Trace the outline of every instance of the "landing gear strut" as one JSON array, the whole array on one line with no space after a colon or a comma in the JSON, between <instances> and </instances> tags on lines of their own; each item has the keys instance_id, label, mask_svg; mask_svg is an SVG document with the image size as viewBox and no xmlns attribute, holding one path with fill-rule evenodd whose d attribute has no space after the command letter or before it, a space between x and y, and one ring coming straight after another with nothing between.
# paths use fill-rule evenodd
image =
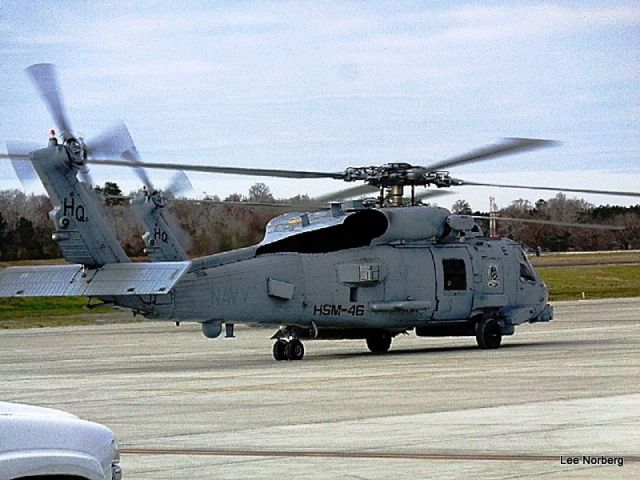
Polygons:
<instances>
[{"instance_id":1,"label":"landing gear strut","mask_svg":"<svg viewBox=\"0 0 640 480\"><path fill-rule=\"evenodd\" d=\"M299 339L295 338L288 340L281 338L275 341L272 351L274 359L277 361L288 360L301 360L304 355L304 345Z\"/></svg>"}]
</instances>

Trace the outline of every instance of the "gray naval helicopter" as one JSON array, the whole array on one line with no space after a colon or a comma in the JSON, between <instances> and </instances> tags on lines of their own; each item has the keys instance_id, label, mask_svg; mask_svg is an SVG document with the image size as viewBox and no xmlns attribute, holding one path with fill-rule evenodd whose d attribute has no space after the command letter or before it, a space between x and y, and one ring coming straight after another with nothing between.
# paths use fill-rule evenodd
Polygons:
<instances>
[{"instance_id":1,"label":"gray naval helicopter","mask_svg":"<svg viewBox=\"0 0 640 480\"><path fill-rule=\"evenodd\" d=\"M59 137L52 133L47 146L39 149L21 142L7 142L8 157L19 171L30 163L55 206L49 215L54 225L54 237L68 265L13 267L0 271L0 297L59 296L82 295L128 309L152 320L200 322L205 337L233 336L235 323L274 326L272 356L277 360L301 360L304 355L303 339L364 339L371 353L388 352L394 337L411 331L422 337L475 336L480 349L498 349L503 336L514 334L516 325L551 321L554 311L548 303L548 289L532 267L521 245L509 239L486 237L472 216L456 215L441 207L422 205L416 187L482 185L450 177L447 168L552 145L549 140L507 139L464 155L422 167L401 163L364 167L351 167L341 172L318 172L150 163L140 161L127 132L120 127L90 142L74 135L61 98L53 65L39 64L26 69L52 115ZM100 203L79 176L87 175L87 165L95 164L295 178L329 178L366 184L342 192L343 197L376 190L378 197L369 201L336 202L319 211L285 213L270 220L263 240L257 245L189 260L163 216L164 200L156 190L132 202L147 230L145 240L151 263L134 263L128 258L106 220ZM546 190L640 196L640 193L537 187ZM532 186L491 185L496 187L528 188ZM404 198L404 188L410 188L410 198ZM586 225L593 228L616 228L600 225Z\"/></svg>"}]
</instances>

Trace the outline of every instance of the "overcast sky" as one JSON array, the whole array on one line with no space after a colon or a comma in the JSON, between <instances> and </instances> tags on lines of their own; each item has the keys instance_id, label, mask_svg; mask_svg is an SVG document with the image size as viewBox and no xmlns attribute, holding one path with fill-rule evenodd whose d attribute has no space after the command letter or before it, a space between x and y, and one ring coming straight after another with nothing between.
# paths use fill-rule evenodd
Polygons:
<instances>
[{"instance_id":1,"label":"overcast sky","mask_svg":"<svg viewBox=\"0 0 640 480\"><path fill-rule=\"evenodd\" d=\"M122 118L128 126L144 160L224 165L337 171L347 167L400 161L424 165L511 136L560 140L563 146L452 169L452 176L478 181L640 191L640 3L619 1L533 2L290 2L22 1L0 0L0 138L45 142L52 122L23 70L32 63L56 63L74 129L88 137ZM301 193L317 194L350 186L331 180L296 181L189 174L196 191L224 196L232 192L246 193L251 184L263 180L281 198ZM475 209L487 210L490 193L504 206L518 198L551 198L555 193L464 187L438 202L448 208L457 198L467 198ZM97 181L116 180L127 189L137 188L128 172L94 168ZM639 199L580 195L593 203L637 204ZM20 187L11 170L0 166L0 188ZM152 176L160 186L168 174L153 172Z\"/></svg>"}]
</instances>

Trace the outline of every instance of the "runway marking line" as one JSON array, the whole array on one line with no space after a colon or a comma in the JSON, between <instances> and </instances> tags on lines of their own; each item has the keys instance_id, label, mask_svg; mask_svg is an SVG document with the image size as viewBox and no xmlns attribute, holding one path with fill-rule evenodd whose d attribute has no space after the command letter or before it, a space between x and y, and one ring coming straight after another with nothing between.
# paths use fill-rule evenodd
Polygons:
<instances>
[{"instance_id":1,"label":"runway marking line","mask_svg":"<svg viewBox=\"0 0 640 480\"><path fill-rule=\"evenodd\" d=\"M178 456L203 456L226 457L295 457L318 458L376 459L385 460L447 460L470 461L542 461L547 462L551 461L558 462L561 455L496 454L467 454L445 453L437 454L433 453L387 452L366 452L310 451L293 451L241 450L188 449L138 448L121 448L120 453L124 455L155 455ZM618 455L623 457L626 462L640 462L640 456Z\"/></svg>"}]
</instances>

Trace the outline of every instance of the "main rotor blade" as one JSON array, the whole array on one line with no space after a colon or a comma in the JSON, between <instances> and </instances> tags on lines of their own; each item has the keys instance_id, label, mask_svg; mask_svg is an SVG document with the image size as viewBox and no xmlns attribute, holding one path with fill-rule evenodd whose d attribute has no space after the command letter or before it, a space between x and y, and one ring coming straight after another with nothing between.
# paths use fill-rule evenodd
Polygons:
<instances>
[{"instance_id":1,"label":"main rotor blade","mask_svg":"<svg viewBox=\"0 0 640 480\"><path fill-rule=\"evenodd\" d=\"M312 202L300 204L294 203L269 203L242 201L229 201L206 199L178 198L174 198L170 200L173 202L206 204L226 206L258 207L275 208L282 208L294 211L304 209L303 211L328 209L329 207L325 204L323 204ZM106 195L105 198L124 200L132 200L136 196L126 195Z\"/></svg>"},{"instance_id":2,"label":"main rotor blade","mask_svg":"<svg viewBox=\"0 0 640 480\"><path fill-rule=\"evenodd\" d=\"M357 196L364 195L371 193L376 193L380 190L377 187L366 184L364 185L360 185L346 189L341 190L322 195L311 199L316 202L330 202L339 201L353 197Z\"/></svg>"},{"instance_id":3,"label":"main rotor blade","mask_svg":"<svg viewBox=\"0 0 640 480\"><path fill-rule=\"evenodd\" d=\"M329 208L325 203L307 202L302 204L294 203L279 203L275 202L269 203L242 201L219 201L208 199L193 199L177 198L172 200L176 202L203 203L214 205L223 205L248 207L269 208L281 208L293 211L311 211L328 209Z\"/></svg>"},{"instance_id":4,"label":"main rotor blade","mask_svg":"<svg viewBox=\"0 0 640 480\"><path fill-rule=\"evenodd\" d=\"M535 186L521 185L499 184L475 182L456 179L454 185L467 186L465 185L474 186L484 186L501 188L524 189L536 190L555 191L560 191L578 193L599 194L621 196L640 197L640 192L618 191L587 189L578 189L559 187L547 187Z\"/></svg>"},{"instance_id":5,"label":"main rotor blade","mask_svg":"<svg viewBox=\"0 0 640 480\"><path fill-rule=\"evenodd\" d=\"M547 225L576 228L583 228L605 230L615 230L617 231L626 229L622 226L618 226L601 224L577 223L548 220L526 219L510 217L505 217L497 216L493 217L485 216L481 216L473 215L473 219L480 219L489 220L493 218L498 221L502 221L526 223Z\"/></svg>"},{"instance_id":6,"label":"main rotor blade","mask_svg":"<svg viewBox=\"0 0 640 480\"><path fill-rule=\"evenodd\" d=\"M262 176L288 178L324 178L343 179L345 175L341 172L320 172L291 170L247 168L237 167L210 166L170 163L144 162L134 162L125 160L101 159L89 159L87 163L106 165L134 167L141 167L155 169L193 171L197 172L230 174L254 176Z\"/></svg>"},{"instance_id":7,"label":"main rotor blade","mask_svg":"<svg viewBox=\"0 0 640 480\"><path fill-rule=\"evenodd\" d=\"M504 138L501 142L480 148L459 156L431 164L425 167L425 170L432 171L446 170L451 167L492 159L497 157L519 153L540 148L554 146L560 143L552 140L523 138Z\"/></svg>"},{"instance_id":8,"label":"main rotor blade","mask_svg":"<svg viewBox=\"0 0 640 480\"><path fill-rule=\"evenodd\" d=\"M328 178L344 180L350 180L344 172L326 172L254 168L211 166L168 163L161 163L141 162L139 166L148 168L192 171L210 173L215 173L288 178ZM507 138L501 143L488 146L461 156L432 164L426 167L420 167L427 171L436 171L450 167L539 148L556 144L556 142L547 140L516 138ZM102 159L93 159L89 162L106 165L135 166L122 161Z\"/></svg>"},{"instance_id":9,"label":"main rotor blade","mask_svg":"<svg viewBox=\"0 0 640 480\"><path fill-rule=\"evenodd\" d=\"M453 193L445 189L426 189L415 194L415 199L435 198L441 196L449 195Z\"/></svg>"},{"instance_id":10,"label":"main rotor blade","mask_svg":"<svg viewBox=\"0 0 640 480\"><path fill-rule=\"evenodd\" d=\"M53 119L57 129L64 139L73 138L72 128L66 112L58 84L55 66L51 64L44 63L32 65L25 70L37 89L42 99L45 103Z\"/></svg>"}]
</instances>

